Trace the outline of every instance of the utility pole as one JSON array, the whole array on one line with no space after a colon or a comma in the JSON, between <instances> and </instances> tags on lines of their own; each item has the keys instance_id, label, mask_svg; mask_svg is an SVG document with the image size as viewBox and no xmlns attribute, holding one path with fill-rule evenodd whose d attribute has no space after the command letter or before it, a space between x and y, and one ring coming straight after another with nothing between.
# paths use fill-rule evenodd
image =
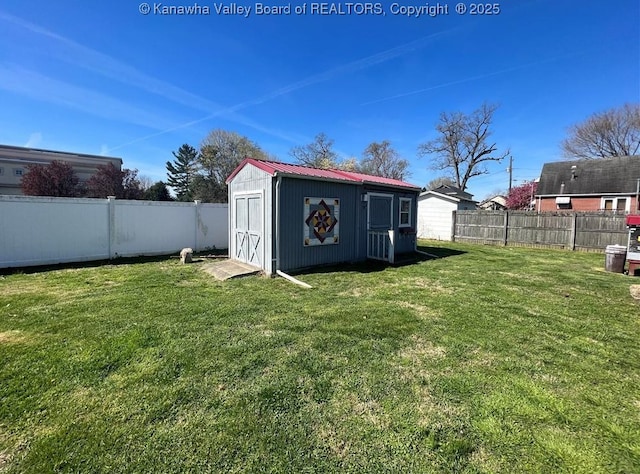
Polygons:
<instances>
[{"instance_id":1,"label":"utility pole","mask_svg":"<svg viewBox=\"0 0 640 474\"><path fill-rule=\"evenodd\" d=\"M509 160L510 160L508 169L507 170L509 173L509 193L510 193L512 188L512 184L513 178L512 179L513 173L513 158L510 154L509 156Z\"/></svg>"}]
</instances>

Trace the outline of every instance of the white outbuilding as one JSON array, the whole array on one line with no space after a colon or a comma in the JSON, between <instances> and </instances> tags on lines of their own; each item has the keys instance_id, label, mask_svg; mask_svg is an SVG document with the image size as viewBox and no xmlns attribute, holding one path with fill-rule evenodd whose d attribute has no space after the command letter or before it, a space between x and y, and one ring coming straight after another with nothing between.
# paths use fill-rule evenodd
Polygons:
<instances>
[{"instance_id":1,"label":"white outbuilding","mask_svg":"<svg viewBox=\"0 0 640 474\"><path fill-rule=\"evenodd\" d=\"M418 198L417 233L418 238L451 241L452 237L453 211L466 210L475 210L477 207L477 202L473 200L473 195L453 186L444 185L438 188L421 193Z\"/></svg>"}]
</instances>

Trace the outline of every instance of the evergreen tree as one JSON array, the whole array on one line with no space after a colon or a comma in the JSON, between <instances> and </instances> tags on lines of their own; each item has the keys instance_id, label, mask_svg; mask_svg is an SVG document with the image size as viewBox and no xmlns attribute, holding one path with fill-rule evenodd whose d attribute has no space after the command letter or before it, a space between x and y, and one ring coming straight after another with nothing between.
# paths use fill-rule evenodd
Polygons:
<instances>
[{"instance_id":1,"label":"evergreen tree","mask_svg":"<svg viewBox=\"0 0 640 474\"><path fill-rule=\"evenodd\" d=\"M158 201L173 201L173 200L165 183L161 181L158 181L145 190L143 196L143 200Z\"/></svg>"},{"instance_id":2,"label":"evergreen tree","mask_svg":"<svg viewBox=\"0 0 640 474\"><path fill-rule=\"evenodd\" d=\"M167 184L175 190L178 201L192 201L191 184L196 175L198 167L198 153L195 148L187 144L183 144L177 152L172 152L175 158L173 162L167 161L166 165L168 177Z\"/></svg>"}]
</instances>

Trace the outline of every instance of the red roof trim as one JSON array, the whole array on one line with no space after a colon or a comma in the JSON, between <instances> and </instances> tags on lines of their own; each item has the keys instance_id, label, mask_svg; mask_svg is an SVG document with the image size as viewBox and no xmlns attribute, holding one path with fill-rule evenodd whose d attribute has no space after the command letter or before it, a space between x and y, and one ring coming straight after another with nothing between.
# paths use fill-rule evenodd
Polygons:
<instances>
[{"instance_id":1,"label":"red roof trim","mask_svg":"<svg viewBox=\"0 0 640 474\"><path fill-rule=\"evenodd\" d=\"M627 215L626 218L626 225L629 226L640 226L640 215Z\"/></svg>"},{"instance_id":2,"label":"red roof trim","mask_svg":"<svg viewBox=\"0 0 640 474\"><path fill-rule=\"evenodd\" d=\"M320 169L278 162L267 162L250 158L246 158L240 164L231 174L226 181L227 185L245 165L250 164L274 176L278 173L285 174L290 177L302 177L343 181L355 183L365 183L419 190L419 187L402 181L386 178L351 172L339 170L325 169Z\"/></svg>"}]
</instances>

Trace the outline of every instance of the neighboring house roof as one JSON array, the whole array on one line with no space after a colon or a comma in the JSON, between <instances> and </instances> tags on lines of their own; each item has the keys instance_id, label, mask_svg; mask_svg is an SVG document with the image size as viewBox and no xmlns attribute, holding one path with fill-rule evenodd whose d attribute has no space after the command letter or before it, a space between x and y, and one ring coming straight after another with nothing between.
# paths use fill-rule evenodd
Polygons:
<instances>
[{"instance_id":1,"label":"neighboring house roof","mask_svg":"<svg viewBox=\"0 0 640 474\"><path fill-rule=\"evenodd\" d=\"M466 201L476 203L473 199L473 195L464 191L461 189L454 186L447 185L443 185L439 187L431 190L429 190L424 192L419 195L419 199L424 199L428 197L433 197L444 198L451 201L456 202Z\"/></svg>"},{"instance_id":2,"label":"neighboring house roof","mask_svg":"<svg viewBox=\"0 0 640 474\"><path fill-rule=\"evenodd\" d=\"M544 164L535 196L540 196L606 194L635 194L640 173L640 156L627 156L601 159L553 162Z\"/></svg>"},{"instance_id":3,"label":"neighboring house roof","mask_svg":"<svg viewBox=\"0 0 640 474\"><path fill-rule=\"evenodd\" d=\"M491 197L480 202L479 207L485 209L492 209L497 210L506 208L506 196L502 195L496 195Z\"/></svg>"},{"instance_id":4,"label":"neighboring house roof","mask_svg":"<svg viewBox=\"0 0 640 474\"><path fill-rule=\"evenodd\" d=\"M452 196L458 198L462 200L473 201L473 195L464 191L461 189L454 186L448 185L443 185L439 187L431 190L437 193L445 195Z\"/></svg>"},{"instance_id":5,"label":"neighboring house roof","mask_svg":"<svg viewBox=\"0 0 640 474\"><path fill-rule=\"evenodd\" d=\"M463 196L454 194L455 193L446 194L439 192L436 190L430 190L422 193L418 196L418 200L423 200L429 198L439 198L458 203L464 201L472 203L477 203L472 198L471 194L463 192L464 195L470 196L470 199Z\"/></svg>"},{"instance_id":6,"label":"neighboring house roof","mask_svg":"<svg viewBox=\"0 0 640 474\"><path fill-rule=\"evenodd\" d=\"M373 184L415 190L419 190L419 187L399 180L339 170L329 169L320 169L286 163L258 160L246 157L227 179L226 183L230 182L245 165L250 164L268 173L272 176L280 175L285 177L316 179L335 181L342 181L350 183L367 184Z\"/></svg>"}]
</instances>

